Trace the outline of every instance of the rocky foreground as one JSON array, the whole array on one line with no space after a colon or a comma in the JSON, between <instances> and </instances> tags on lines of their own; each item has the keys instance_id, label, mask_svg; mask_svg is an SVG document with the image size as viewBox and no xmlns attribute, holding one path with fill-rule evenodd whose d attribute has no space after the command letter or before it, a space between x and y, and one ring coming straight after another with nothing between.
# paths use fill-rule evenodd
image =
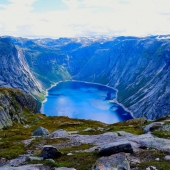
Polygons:
<instances>
[{"instance_id":1,"label":"rocky foreground","mask_svg":"<svg viewBox=\"0 0 170 170\"><path fill-rule=\"evenodd\" d=\"M50 125L48 128L39 127L35 129L35 125L33 128L27 124L24 125L25 131L29 129L28 134L21 135L19 140L15 138L16 141L11 141L11 145L19 145L16 147L24 147L23 152L19 152L9 146L5 153L5 138L8 139L7 135L15 135L11 133L18 130L16 129L8 129L1 131L1 136L7 134L0 141L1 151L0 158L0 170L70 170L126 170L157 170L170 169L168 162L170 159L170 139L169 141L170 133L169 134L170 126L170 119L168 116L157 121L151 122L142 118L130 120L125 122L108 125L103 124L99 122L86 121L84 120L70 119L66 117L47 117L43 115L36 115L37 126L44 124L45 127L51 123L56 123L56 130L52 130ZM16 154L11 152L15 150ZM59 127L63 127L63 129L59 129ZM33 134L30 134L31 130ZM21 125L19 129L23 126ZM10 156L14 154L14 156Z\"/></svg>"}]
</instances>

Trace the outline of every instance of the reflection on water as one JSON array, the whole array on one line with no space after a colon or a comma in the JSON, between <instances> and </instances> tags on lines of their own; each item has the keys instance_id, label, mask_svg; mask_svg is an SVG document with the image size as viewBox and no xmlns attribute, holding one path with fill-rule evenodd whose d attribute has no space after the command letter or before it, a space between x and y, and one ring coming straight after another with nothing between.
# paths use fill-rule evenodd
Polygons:
<instances>
[{"instance_id":1,"label":"reflection on water","mask_svg":"<svg viewBox=\"0 0 170 170\"><path fill-rule=\"evenodd\" d=\"M71 118L89 119L96 120L107 123L112 123L119 122L125 120L131 119L132 118L130 114L125 111L122 107L114 103L111 103L108 101L115 98L115 92L116 91L111 88L97 84L86 83L82 82L76 82L68 81L66 82L62 82L58 84L54 87L49 90L48 92L47 101L43 104L42 108L42 112L49 116L67 116Z\"/></svg>"}]
</instances>

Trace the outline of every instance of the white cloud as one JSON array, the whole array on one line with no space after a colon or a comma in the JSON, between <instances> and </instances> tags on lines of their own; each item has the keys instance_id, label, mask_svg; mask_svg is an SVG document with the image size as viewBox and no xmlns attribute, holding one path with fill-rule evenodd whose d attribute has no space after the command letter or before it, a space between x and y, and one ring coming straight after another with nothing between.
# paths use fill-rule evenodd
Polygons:
<instances>
[{"instance_id":1,"label":"white cloud","mask_svg":"<svg viewBox=\"0 0 170 170\"><path fill-rule=\"evenodd\" d=\"M9 0L10 4L6 5L0 5L2 7L6 10L0 10L0 31L1 35L26 36L44 36L49 37L74 36L107 35L134 35L138 36L150 34L170 34L170 1L168 0L100 0L84 0L80 1L76 0L62 0L69 8L68 10L47 12L43 13L39 13L33 12L33 5L36 0Z\"/></svg>"}]
</instances>

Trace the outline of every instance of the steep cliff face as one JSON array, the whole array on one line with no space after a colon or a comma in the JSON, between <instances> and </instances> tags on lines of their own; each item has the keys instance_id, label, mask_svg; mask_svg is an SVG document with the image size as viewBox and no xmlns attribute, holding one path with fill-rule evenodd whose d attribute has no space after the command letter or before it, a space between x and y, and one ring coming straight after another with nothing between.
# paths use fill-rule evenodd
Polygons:
<instances>
[{"instance_id":1,"label":"steep cliff face","mask_svg":"<svg viewBox=\"0 0 170 170\"><path fill-rule=\"evenodd\" d=\"M23 52L20 48L16 48L9 38L0 38L0 82L0 86L3 87L7 87L18 88L24 90L25 92L32 93L37 92L37 93L41 92L41 87L30 71L29 67L25 59Z\"/></svg>"},{"instance_id":2,"label":"steep cliff face","mask_svg":"<svg viewBox=\"0 0 170 170\"><path fill-rule=\"evenodd\" d=\"M23 112L26 111L32 113L37 113L39 109L37 103L37 101L31 96L27 94L26 93L16 89L4 88L0 88L0 129L4 128L8 126L12 126L14 121L19 122L17 123L22 123L24 120Z\"/></svg>"},{"instance_id":3,"label":"steep cliff face","mask_svg":"<svg viewBox=\"0 0 170 170\"><path fill-rule=\"evenodd\" d=\"M169 80L170 70L170 40L164 40L151 37L149 38L127 38L121 37L114 40L109 48L105 45L101 46L101 48L96 50L96 52L91 58L88 63L75 77L75 79L97 82L102 82L118 89L118 101L122 103L134 113L134 117L145 117L149 119L155 119L164 115L170 114L170 104L170 84Z\"/></svg>"},{"instance_id":4,"label":"steep cliff face","mask_svg":"<svg viewBox=\"0 0 170 170\"><path fill-rule=\"evenodd\" d=\"M10 37L11 40L15 45L23 50L26 61L28 64L31 72L34 76L41 84L44 89L48 88L53 84L59 81L65 80L70 78L71 77L65 66L68 64L67 60L67 56L64 51L60 48L60 41L49 39L45 39L41 40L38 39L32 40L21 38L16 38ZM66 41L70 40L68 39L64 40Z\"/></svg>"}]
</instances>

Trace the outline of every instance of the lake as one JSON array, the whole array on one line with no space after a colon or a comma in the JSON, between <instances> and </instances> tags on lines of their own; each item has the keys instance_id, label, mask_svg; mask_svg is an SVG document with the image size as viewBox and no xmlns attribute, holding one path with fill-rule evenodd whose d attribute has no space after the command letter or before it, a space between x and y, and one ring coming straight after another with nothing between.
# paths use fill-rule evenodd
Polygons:
<instances>
[{"instance_id":1,"label":"lake","mask_svg":"<svg viewBox=\"0 0 170 170\"><path fill-rule=\"evenodd\" d=\"M111 103L110 100L115 99L116 95L116 91L112 88L103 85L84 82L72 81L64 81L66 82L61 82L57 84L55 86L48 90L48 95L46 96L46 100L43 104L41 110L41 112L47 115L48 116L67 116L71 118L88 119L95 120L110 124L112 123L124 121L130 119L132 119L132 116L119 105L115 103Z\"/></svg>"}]
</instances>

